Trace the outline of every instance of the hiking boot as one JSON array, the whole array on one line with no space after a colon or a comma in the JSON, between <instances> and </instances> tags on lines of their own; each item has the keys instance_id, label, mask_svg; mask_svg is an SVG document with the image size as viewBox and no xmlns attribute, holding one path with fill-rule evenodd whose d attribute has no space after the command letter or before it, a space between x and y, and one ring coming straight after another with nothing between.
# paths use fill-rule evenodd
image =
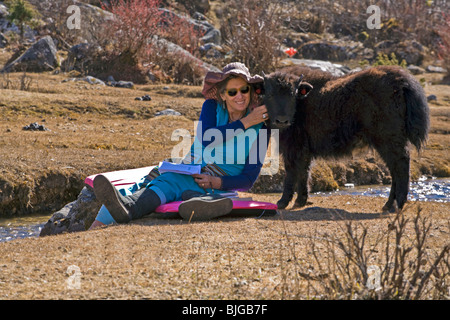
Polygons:
<instances>
[{"instance_id":1,"label":"hiking boot","mask_svg":"<svg viewBox=\"0 0 450 320\"><path fill-rule=\"evenodd\" d=\"M94 192L98 200L106 207L113 218L118 223L127 223L131 220L140 218L146 214L153 212L160 204L160 199L154 191L147 188L143 188L128 196L123 196L105 176L101 175L97 175L93 182Z\"/></svg>"},{"instance_id":2,"label":"hiking boot","mask_svg":"<svg viewBox=\"0 0 450 320\"><path fill-rule=\"evenodd\" d=\"M114 186L105 176L101 175L97 175L94 179L93 183L94 191L96 197L101 203L105 205L111 215L117 223L128 223L131 219L129 212L129 204L126 208L127 203L126 198L120 194Z\"/></svg>"},{"instance_id":3,"label":"hiking boot","mask_svg":"<svg viewBox=\"0 0 450 320\"><path fill-rule=\"evenodd\" d=\"M233 208L233 203L231 199L220 196L220 195L209 194L207 195L197 196L185 201L180 204L179 209L179 214L184 220L193 221L201 221L213 219L230 213Z\"/></svg>"}]
</instances>

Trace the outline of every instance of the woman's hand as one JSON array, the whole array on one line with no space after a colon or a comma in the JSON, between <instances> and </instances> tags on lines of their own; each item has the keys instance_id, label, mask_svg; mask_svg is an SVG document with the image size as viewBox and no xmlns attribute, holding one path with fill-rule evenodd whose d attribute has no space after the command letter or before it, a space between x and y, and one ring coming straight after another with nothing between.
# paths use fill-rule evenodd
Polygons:
<instances>
[{"instance_id":1,"label":"woman's hand","mask_svg":"<svg viewBox=\"0 0 450 320\"><path fill-rule=\"evenodd\" d=\"M265 105L261 105L261 106L255 108L245 117L241 119L241 121L246 129L250 127L265 121L269 119L267 109Z\"/></svg>"},{"instance_id":2,"label":"woman's hand","mask_svg":"<svg viewBox=\"0 0 450 320\"><path fill-rule=\"evenodd\" d=\"M192 176L197 184L202 188L205 189L210 189L208 188L215 189L220 189L221 187L222 181L220 177L216 177L205 174L193 174Z\"/></svg>"}]
</instances>

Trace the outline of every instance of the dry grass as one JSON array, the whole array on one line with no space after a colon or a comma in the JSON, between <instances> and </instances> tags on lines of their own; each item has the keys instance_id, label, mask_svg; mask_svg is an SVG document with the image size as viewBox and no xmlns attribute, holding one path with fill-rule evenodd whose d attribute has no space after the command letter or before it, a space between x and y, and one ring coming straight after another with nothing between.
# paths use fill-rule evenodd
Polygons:
<instances>
[{"instance_id":1,"label":"dry grass","mask_svg":"<svg viewBox=\"0 0 450 320\"><path fill-rule=\"evenodd\" d=\"M33 239L17 240L0 244L0 298L5 299L243 299L322 299L347 298L336 293L332 296L324 289L312 288L311 280L303 278L301 274L317 272L315 256L321 256L323 264L331 263L333 258L328 252L325 237L345 240L345 225L351 222L367 229L367 253L374 256L367 264L382 266L383 251L376 252L373 245L386 232L395 215L383 215L377 212L384 199L361 197L337 196L333 197L312 197L313 204L304 209L283 211L279 217L255 219L227 219L198 223L188 223L177 220L144 219L129 225L112 226L98 230ZM449 244L448 204L424 203L422 215L432 220L425 249L427 261L434 259L444 246ZM74 264L80 272L79 288L74 287L67 269ZM403 214L410 219L415 216L416 206L410 203ZM406 245L414 236L414 228L407 227L404 238ZM273 195L252 196L261 201L274 201L277 197ZM351 283L363 290L364 285L355 278ZM335 263L344 258L335 256ZM434 298L425 294L424 299ZM445 279L448 290L448 274Z\"/></svg>"},{"instance_id":2,"label":"dry grass","mask_svg":"<svg viewBox=\"0 0 450 320\"><path fill-rule=\"evenodd\" d=\"M326 291L320 274L314 252L322 263L343 261L337 251L333 253L324 241L310 241L315 238L345 239L347 223L351 222L361 230L367 229L365 252L372 252L369 263L383 268L383 247L374 248L377 239L385 235L394 216L378 213L386 199L364 197L334 196L311 198L312 204L305 208L284 210L279 217L256 219L226 219L203 223L187 223L176 220L145 219L126 226L115 226L93 231L0 243L0 299L245 299L319 299L364 298L369 296ZM52 172L65 172L75 178L79 188L85 176L98 172L147 166L170 156L170 150L178 141L169 141L174 128L184 128L193 133L193 122L198 116L201 106L200 87L149 85L138 86L132 90L91 85L84 82L61 82L68 75L28 74L32 80L28 91L13 89L0 89L0 183L24 191L41 177ZM438 95L438 104L432 103L432 132L428 146L420 155L413 153L412 174L433 173L450 165L448 155L450 143L448 133L448 86L427 86L426 92ZM448 204L423 202L421 215L431 222L426 244L427 269L449 241ZM67 281L71 279L67 271L72 264L81 271L80 289L70 289ZM170 107L182 113L182 117L153 117L154 113ZM37 121L51 130L40 132L23 131L21 127ZM422 299L449 299L446 295L427 290ZM279 195L251 195L255 200L276 202ZM408 224L404 237L407 244L415 237L415 229ZM418 209L412 204L407 206L404 215L412 220ZM29 204L36 206L51 199L32 197ZM12 85L19 85L22 74L10 74ZM135 101L134 97L151 94L152 102ZM363 282L355 278L348 288L362 288ZM428 285L433 285L438 278L432 273ZM448 277L441 286L448 286Z\"/></svg>"}]
</instances>

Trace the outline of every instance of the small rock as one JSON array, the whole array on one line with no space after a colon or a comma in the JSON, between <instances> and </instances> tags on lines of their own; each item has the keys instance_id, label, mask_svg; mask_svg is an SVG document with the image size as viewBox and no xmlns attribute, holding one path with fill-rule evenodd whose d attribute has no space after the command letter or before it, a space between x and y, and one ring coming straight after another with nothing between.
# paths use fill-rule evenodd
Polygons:
<instances>
[{"instance_id":1,"label":"small rock","mask_svg":"<svg viewBox=\"0 0 450 320\"><path fill-rule=\"evenodd\" d=\"M422 68L415 65L410 65L407 67L407 71L408 69L413 75L417 75L425 73L425 70Z\"/></svg>"},{"instance_id":2,"label":"small rock","mask_svg":"<svg viewBox=\"0 0 450 320\"><path fill-rule=\"evenodd\" d=\"M82 79L83 80L89 83L90 84L94 84L105 85L105 83L101 80L91 76L88 76Z\"/></svg>"},{"instance_id":3,"label":"small rock","mask_svg":"<svg viewBox=\"0 0 450 320\"><path fill-rule=\"evenodd\" d=\"M430 101L437 101L437 99L436 95L429 95L427 98L428 103Z\"/></svg>"},{"instance_id":4,"label":"small rock","mask_svg":"<svg viewBox=\"0 0 450 320\"><path fill-rule=\"evenodd\" d=\"M447 73L447 70L441 67L433 66L431 65L426 67L426 71L430 73Z\"/></svg>"},{"instance_id":5,"label":"small rock","mask_svg":"<svg viewBox=\"0 0 450 320\"><path fill-rule=\"evenodd\" d=\"M149 95L145 95L141 97L136 97L135 100L140 101L151 101L152 99Z\"/></svg>"},{"instance_id":6,"label":"small rock","mask_svg":"<svg viewBox=\"0 0 450 320\"><path fill-rule=\"evenodd\" d=\"M22 128L23 130L32 131L48 131L50 130L45 127L46 126L40 125L36 122L35 123L31 123L30 125L25 126Z\"/></svg>"},{"instance_id":7,"label":"small rock","mask_svg":"<svg viewBox=\"0 0 450 320\"><path fill-rule=\"evenodd\" d=\"M155 116L168 115L180 116L182 114L172 109L165 109L165 110L157 112L155 115Z\"/></svg>"},{"instance_id":8,"label":"small rock","mask_svg":"<svg viewBox=\"0 0 450 320\"><path fill-rule=\"evenodd\" d=\"M130 81L120 81L108 80L107 83L108 86L124 88L134 88L134 83Z\"/></svg>"},{"instance_id":9,"label":"small rock","mask_svg":"<svg viewBox=\"0 0 450 320\"><path fill-rule=\"evenodd\" d=\"M134 83L130 81L118 81L115 83L115 87L128 88L132 88L134 87Z\"/></svg>"}]
</instances>

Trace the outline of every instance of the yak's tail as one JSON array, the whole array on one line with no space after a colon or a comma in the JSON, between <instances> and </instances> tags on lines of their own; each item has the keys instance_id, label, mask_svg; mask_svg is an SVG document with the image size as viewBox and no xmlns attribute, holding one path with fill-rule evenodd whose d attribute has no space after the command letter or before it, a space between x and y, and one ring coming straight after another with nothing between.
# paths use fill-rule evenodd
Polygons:
<instances>
[{"instance_id":1,"label":"yak's tail","mask_svg":"<svg viewBox=\"0 0 450 320\"><path fill-rule=\"evenodd\" d=\"M418 81L409 74L407 81L407 85L403 88L406 105L406 130L408 139L419 151L425 144L427 139L430 126L429 113L429 109L425 93L422 87Z\"/></svg>"}]
</instances>

